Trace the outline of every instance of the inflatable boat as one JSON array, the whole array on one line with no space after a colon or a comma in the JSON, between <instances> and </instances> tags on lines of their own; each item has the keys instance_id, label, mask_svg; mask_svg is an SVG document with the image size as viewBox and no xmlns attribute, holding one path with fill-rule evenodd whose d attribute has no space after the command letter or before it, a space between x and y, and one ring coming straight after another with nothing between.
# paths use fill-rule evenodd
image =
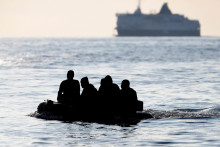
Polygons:
<instances>
[{"instance_id":1,"label":"inflatable boat","mask_svg":"<svg viewBox=\"0 0 220 147\"><path fill-rule=\"evenodd\" d=\"M109 124L135 124L139 122L144 119L154 118L151 114L144 112L143 111L143 102L138 100L136 110L138 111L134 114L123 114L111 113L99 110L100 111L94 110L85 110L81 108L83 107L77 106L70 106L56 102L49 100L48 100L39 104L36 113L35 111L35 116L39 118L41 118L49 120L53 120L72 121L80 121L93 122Z\"/></svg>"}]
</instances>

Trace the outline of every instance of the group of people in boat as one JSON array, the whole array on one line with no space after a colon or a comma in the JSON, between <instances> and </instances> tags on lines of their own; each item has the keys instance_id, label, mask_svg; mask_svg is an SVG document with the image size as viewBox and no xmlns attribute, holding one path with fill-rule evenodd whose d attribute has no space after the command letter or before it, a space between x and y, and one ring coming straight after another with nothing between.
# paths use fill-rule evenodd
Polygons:
<instances>
[{"instance_id":1,"label":"group of people in boat","mask_svg":"<svg viewBox=\"0 0 220 147\"><path fill-rule=\"evenodd\" d=\"M58 102L62 104L67 105L74 107L80 107L79 109L84 111L93 112L101 111L105 113L106 114L124 114L122 115L131 114L136 114L137 96L136 91L131 88L130 89L130 84L129 80L123 80L121 84L121 90L118 85L114 83L110 75L107 75L105 78L101 79L100 86L98 90L90 83L88 77L83 77L79 83L79 81L74 79L74 71L70 69L67 73L67 79L61 82L58 93L58 97L57 98ZM81 95L80 92L80 84L81 82L81 86L83 89Z\"/></svg>"}]
</instances>

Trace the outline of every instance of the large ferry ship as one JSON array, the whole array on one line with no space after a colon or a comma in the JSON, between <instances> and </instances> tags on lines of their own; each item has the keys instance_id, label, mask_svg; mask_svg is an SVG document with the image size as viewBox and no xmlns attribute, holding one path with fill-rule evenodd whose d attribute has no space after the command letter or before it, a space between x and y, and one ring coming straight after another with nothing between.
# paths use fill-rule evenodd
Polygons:
<instances>
[{"instance_id":1,"label":"large ferry ship","mask_svg":"<svg viewBox=\"0 0 220 147\"><path fill-rule=\"evenodd\" d=\"M186 17L183 15L177 14L173 14L169 8L168 7L167 3L164 3L159 13L157 14L143 14L140 7L140 2L135 12L131 14L127 13L128 14L116 14L117 18L117 26L116 28L117 32L117 36L200 36L200 24L198 20L191 20Z\"/></svg>"}]
</instances>

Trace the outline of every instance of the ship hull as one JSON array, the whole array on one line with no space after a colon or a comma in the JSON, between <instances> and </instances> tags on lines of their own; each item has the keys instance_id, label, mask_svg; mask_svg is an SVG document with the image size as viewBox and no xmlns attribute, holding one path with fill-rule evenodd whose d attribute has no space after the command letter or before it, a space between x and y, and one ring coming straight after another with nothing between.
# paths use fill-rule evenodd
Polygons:
<instances>
[{"instance_id":1,"label":"ship hull","mask_svg":"<svg viewBox=\"0 0 220 147\"><path fill-rule=\"evenodd\" d=\"M183 30L179 31L179 30L172 31L168 31L154 30L117 30L118 34L117 36L200 36L200 31L198 30Z\"/></svg>"}]
</instances>

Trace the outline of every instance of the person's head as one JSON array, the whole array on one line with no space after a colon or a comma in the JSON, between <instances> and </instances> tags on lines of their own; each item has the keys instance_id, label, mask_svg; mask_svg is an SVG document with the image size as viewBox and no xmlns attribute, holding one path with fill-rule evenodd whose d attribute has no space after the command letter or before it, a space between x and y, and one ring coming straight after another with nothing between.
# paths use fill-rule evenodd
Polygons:
<instances>
[{"instance_id":1,"label":"person's head","mask_svg":"<svg viewBox=\"0 0 220 147\"><path fill-rule=\"evenodd\" d=\"M67 73L67 78L68 80L72 80L74 76L74 71L73 70L69 70Z\"/></svg>"},{"instance_id":2,"label":"person's head","mask_svg":"<svg viewBox=\"0 0 220 147\"><path fill-rule=\"evenodd\" d=\"M81 80L81 87L84 88L88 85L89 85L89 82L88 77L83 77Z\"/></svg>"},{"instance_id":3,"label":"person's head","mask_svg":"<svg viewBox=\"0 0 220 147\"><path fill-rule=\"evenodd\" d=\"M122 89L127 88L131 87L130 86L130 84L129 80L126 79L122 81L121 86Z\"/></svg>"},{"instance_id":4,"label":"person's head","mask_svg":"<svg viewBox=\"0 0 220 147\"><path fill-rule=\"evenodd\" d=\"M105 79L103 77L100 82L100 85L103 86L105 85Z\"/></svg>"},{"instance_id":5,"label":"person's head","mask_svg":"<svg viewBox=\"0 0 220 147\"><path fill-rule=\"evenodd\" d=\"M113 81L110 75L108 75L105 77L105 81L107 85L109 85L113 83Z\"/></svg>"}]
</instances>

